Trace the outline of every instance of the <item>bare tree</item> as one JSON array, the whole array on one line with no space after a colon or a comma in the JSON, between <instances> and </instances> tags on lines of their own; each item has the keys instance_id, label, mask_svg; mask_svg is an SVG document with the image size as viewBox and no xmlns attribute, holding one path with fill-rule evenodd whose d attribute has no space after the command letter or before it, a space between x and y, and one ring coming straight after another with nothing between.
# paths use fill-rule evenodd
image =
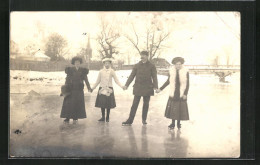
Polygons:
<instances>
[{"instance_id":1,"label":"bare tree","mask_svg":"<svg viewBox=\"0 0 260 165\"><path fill-rule=\"evenodd\" d=\"M163 44L167 39L170 35L170 31L167 31L162 28L162 22L160 21L159 14L157 13L153 13L153 15L152 19L149 20L148 25L146 28L144 36L140 33L138 33L133 23L131 23L133 34L133 35L126 34L125 36L130 42L133 46L139 53L143 50L145 50L149 52L149 58L150 60L156 56L159 51L166 48Z\"/></svg>"},{"instance_id":2,"label":"bare tree","mask_svg":"<svg viewBox=\"0 0 260 165\"><path fill-rule=\"evenodd\" d=\"M231 33L233 33L236 38L240 40L240 32L237 32L233 27L229 25L229 23L222 18L218 13L219 12L215 12L216 15L226 27ZM236 13L233 13L235 19L238 19L240 16L238 12L234 12Z\"/></svg>"},{"instance_id":3,"label":"bare tree","mask_svg":"<svg viewBox=\"0 0 260 165\"><path fill-rule=\"evenodd\" d=\"M49 36L45 45L45 54L51 58L51 61L55 61L64 60L64 56L68 53L69 49L66 49L68 44L66 39L64 37L57 33L54 33Z\"/></svg>"},{"instance_id":4,"label":"bare tree","mask_svg":"<svg viewBox=\"0 0 260 165\"><path fill-rule=\"evenodd\" d=\"M107 22L104 17L102 17L100 18L101 24L100 23L101 30L97 37L97 40L100 46L99 50L98 50L102 58L106 57L111 58L116 54L118 54L119 53L118 48L116 45L116 42L117 40L120 36L119 30L111 23Z\"/></svg>"}]
</instances>

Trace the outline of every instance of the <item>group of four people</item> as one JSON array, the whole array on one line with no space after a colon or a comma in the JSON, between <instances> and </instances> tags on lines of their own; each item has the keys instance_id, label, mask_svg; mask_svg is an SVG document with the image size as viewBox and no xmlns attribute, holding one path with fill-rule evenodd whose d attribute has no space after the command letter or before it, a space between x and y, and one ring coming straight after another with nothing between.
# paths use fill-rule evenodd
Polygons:
<instances>
[{"instance_id":1,"label":"group of four people","mask_svg":"<svg viewBox=\"0 0 260 165\"><path fill-rule=\"evenodd\" d=\"M74 57L71 62L75 67L68 67L64 70L67 75L65 84L70 92L64 99L60 117L65 118L64 122L68 123L70 119L73 119L73 123L76 123L78 119L86 118L84 95L84 81L90 93L99 85L98 93L96 100L95 107L101 108L102 117L98 121L102 122L103 121L109 122L109 118L110 110L116 107L114 92L112 81L112 79L124 90L126 90L134 79L133 91L134 97L129 117L122 125L130 125L133 123L135 116L141 97L143 97L142 122L145 126L149 107L150 97L154 95L154 90L157 93L161 92L165 87L169 85L169 97L166 108L165 113L166 118L172 119L172 123L168 127L172 130L175 126L175 120L177 120L177 126L179 130L181 127L180 120L189 120L189 116L187 102L187 96L189 88L189 71L183 66L184 60L182 57L175 57L172 61L173 66L169 71L168 79L159 90L158 88L157 71L155 65L148 60L148 52L143 50L140 54L142 59L139 63L135 64L129 77L124 85L121 84L116 75L115 71L111 68L112 60L108 58L103 59L104 68L99 71L98 77L96 83L91 87L89 83L87 75L89 71L88 69L80 67L82 59L78 57Z\"/></svg>"}]
</instances>

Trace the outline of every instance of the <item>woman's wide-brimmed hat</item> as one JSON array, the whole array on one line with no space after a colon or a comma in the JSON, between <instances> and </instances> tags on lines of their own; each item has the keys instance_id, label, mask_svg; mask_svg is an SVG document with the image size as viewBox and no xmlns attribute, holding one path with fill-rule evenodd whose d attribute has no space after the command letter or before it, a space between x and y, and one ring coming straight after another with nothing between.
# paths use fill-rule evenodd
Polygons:
<instances>
[{"instance_id":1,"label":"woman's wide-brimmed hat","mask_svg":"<svg viewBox=\"0 0 260 165\"><path fill-rule=\"evenodd\" d=\"M103 63L107 61L111 62L112 64L113 60L112 58L105 58L102 60L102 64Z\"/></svg>"},{"instance_id":2,"label":"woman's wide-brimmed hat","mask_svg":"<svg viewBox=\"0 0 260 165\"><path fill-rule=\"evenodd\" d=\"M174 59L173 57L172 64L174 64L174 66L177 62L181 62L182 65L185 61L184 58L180 57L175 57Z\"/></svg>"},{"instance_id":3,"label":"woman's wide-brimmed hat","mask_svg":"<svg viewBox=\"0 0 260 165\"><path fill-rule=\"evenodd\" d=\"M80 61L80 64L82 64L82 62L83 62L81 57L75 56L77 57L73 57L71 61L71 65L72 63L74 66L75 62L76 61Z\"/></svg>"}]
</instances>

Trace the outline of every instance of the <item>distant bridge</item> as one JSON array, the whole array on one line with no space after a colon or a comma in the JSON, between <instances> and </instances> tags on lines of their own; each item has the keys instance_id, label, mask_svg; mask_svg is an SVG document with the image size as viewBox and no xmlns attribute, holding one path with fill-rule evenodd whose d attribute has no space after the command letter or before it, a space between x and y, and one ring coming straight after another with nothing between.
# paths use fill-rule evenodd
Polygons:
<instances>
[{"instance_id":1,"label":"distant bridge","mask_svg":"<svg viewBox=\"0 0 260 165\"><path fill-rule=\"evenodd\" d=\"M227 82L225 79L226 77L231 75L236 72L240 72L240 65L228 65L230 66L224 65L220 65L216 66L210 65L185 65L186 68L188 68L190 73L193 74L214 74L219 77L219 81L222 82ZM158 68L158 74L164 75L168 75L168 72L169 68Z\"/></svg>"}]
</instances>

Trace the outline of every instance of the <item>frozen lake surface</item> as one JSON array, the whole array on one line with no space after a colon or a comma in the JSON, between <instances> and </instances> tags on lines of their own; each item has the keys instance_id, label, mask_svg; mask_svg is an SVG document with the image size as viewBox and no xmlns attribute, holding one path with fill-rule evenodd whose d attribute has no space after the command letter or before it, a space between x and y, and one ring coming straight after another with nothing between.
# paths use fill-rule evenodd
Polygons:
<instances>
[{"instance_id":1,"label":"frozen lake surface","mask_svg":"<svg viewBox=\"0 0 260 165\"><path fill-rule=\"evenodd\" d=\"M87 118L79 121L76 125L63 123L63 119L59 117L63 100L60 96L60 86L65 83L65 72L44 72L10 71L10 155L16 157L96 157L103 158L107 157L120 158L198 158L210 157L212 158L229 157L239 157L240 153L240 79L239 72L225 79L231 83L219 83L217 77L213 75L190 75L190 88L188 96L188 101L190 120L181 122L182 126L181 130L168 130L168 125L172 122L164 117L164 112L168 97L168 88L151 98L147 121L147 125L143 126L141 120L142 101L140 102L134 122L131 126L122 126L121 123L127 119L129 114L131 105L133 100L132 87L124 91L114 84L117 107L111 110L110 119L110 123L101 123L97 121L101 115L100 109L94 107L97 91L96 89L93 93L88 93L85 87L85 99ZM124 84L131 71L116 71L120 81ZM97 71L90 71L89 78L90 84L94 84L97 76ZM166 80L167 76L158 76L160 87ZM39 94L28 94L33 90ZM18 129L22 132L13 133Z\"/></svg>"}]
</instances>

